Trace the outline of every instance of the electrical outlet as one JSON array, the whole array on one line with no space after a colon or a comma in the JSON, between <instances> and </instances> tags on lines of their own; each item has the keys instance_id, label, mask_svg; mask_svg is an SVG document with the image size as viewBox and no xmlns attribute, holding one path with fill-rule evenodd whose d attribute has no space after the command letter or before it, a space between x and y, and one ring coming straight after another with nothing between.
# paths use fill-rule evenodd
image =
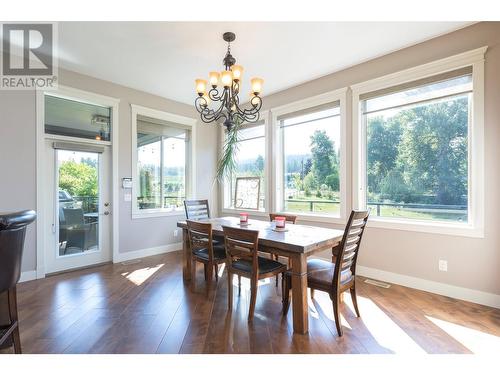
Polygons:
<instances>
[{"instance_id":1,"label":"electrical outlet","mask_svg":"<svg viewBox=\"0 0 500 375\"><path fill-rule=\"evenodd\" d=\"M178 235L178 229L175 229L173 232L174 237L177 237Z\"/></svg>"},{"instance_id":2,"label":"electrical outlet","mask_svg":"<svg viewBox=\"0 0 500 375\"><path fill-rule=\"evenodd\" d=\"M439 260L439 271L442 271L447 272L447 261L445 260Z\"/></svg>"}]
</instances>

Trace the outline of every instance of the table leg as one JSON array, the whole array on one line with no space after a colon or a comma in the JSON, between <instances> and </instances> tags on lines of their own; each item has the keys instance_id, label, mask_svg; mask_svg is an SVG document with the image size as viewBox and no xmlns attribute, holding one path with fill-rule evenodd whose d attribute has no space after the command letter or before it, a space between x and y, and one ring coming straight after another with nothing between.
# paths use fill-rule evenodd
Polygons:
<instances>
[{"instance_id":1,"label":"table leg","mask_svg":"<svg viewBox=\"0 0 500 375\"><path fill-rule=\"evenodd\" d=\"M307 262L305 254L294 254L292 258L292 301L293 323L294 333L306 334L308 331L308 313L307 290Z\"/></svg>"},{"instance_id":2,"label":"table leg","mask_svg":"<svg viewBox=\"0 0 500 375\"><path fill-rule=\"evenodd\" d=\"M189 281L191 278L191 254L188 233L187 228L182 230L183 248L183 274L184 280Z\"/></svg>"}]
</instances>

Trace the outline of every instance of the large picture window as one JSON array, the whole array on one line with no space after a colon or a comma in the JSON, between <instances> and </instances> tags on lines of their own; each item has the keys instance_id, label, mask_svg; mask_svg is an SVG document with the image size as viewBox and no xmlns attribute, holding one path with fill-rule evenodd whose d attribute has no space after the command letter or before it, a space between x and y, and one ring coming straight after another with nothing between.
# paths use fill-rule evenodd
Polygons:
<instances>
[{"instance_id":1,"label":"large picture window","mask_svg":"<svg viewBox=\"0 0 500 375\"><path fill-rule=\"evenodd\" d=\"M341 217L340 203L341 169L341 125L339 101L334 102L279 116L277 118L280 129L283 154L283 170L282 177L283 194L282 207L284 211L289 212L308 214L316 214Z\"/></svg>"},{"instance_id":2,"label":"large picture window","mask_svg":"<svg viewBox=\"0 0 500 375\"><path fill-rule=\"evenodd\" d=\"M246 125L238 131L238 141L236 157L236 167L234 172L225 187L225 208L243 210L265 210L265 178L266 148L265 125L264 123Z\"/></svg>"},{"instance_id":3,"label":"large picture window","mask_svg":"<svg viewBox=\"0 0 500 375\"><path fill-rule=\"evenodd\" d=\"M456 71L361 95L360 100L362 120L366 127L366 205L372 208L372 215L381 217L467 223L469 219L468 205L469 189L469 136L473 91L472 68L464 68Z\"/></svg>"},{"instance_id":4,"label":"large picture window","mask_svg":"<svg viewBox=\"0 0 500 375\"><path fill-rule=\"evenodd\" d=\"M192 128L188 125L164 119L148 116L133 112L135 132L134 152L135 170L133 177L134 183L133 212L138 215L177 212L183 212L183 203L189 191L190 175ZM149 113L147 109L141 109L147 113Z\"/></svg>"}]
</instances>

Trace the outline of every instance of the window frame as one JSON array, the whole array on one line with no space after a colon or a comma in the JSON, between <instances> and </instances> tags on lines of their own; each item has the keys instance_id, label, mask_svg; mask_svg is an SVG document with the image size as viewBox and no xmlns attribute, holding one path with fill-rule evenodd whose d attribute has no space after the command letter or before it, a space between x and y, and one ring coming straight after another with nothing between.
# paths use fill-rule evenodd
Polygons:
<instances>
[{"instance_id":1,"label":"window frame","mask_svg":"<svg viewBox=\"0 0 500 375\"><path fill-rule=\"evenodd\" d=\"M394 73L351 86L352 90L353 168L353 207L363 210L366 206L366 194L367 186L366 176L367 156L366 123L361 112L362 106L360 95L373 91L387 88L455 70L472 65L472 81L473 87L471 120L468 126L468 211L469 219L468 223L451 223L439 221L380 217L370 216L369 226L380 228L406 230L412 231L474 237L484 237L484 57L487 47L484 47Z\"/></svg>"},{"instance_id":2,"label":"window frame","mask_svg":"<svg viewBox=\"0 0 500 375\"><path fill-rule=\"evenodd\" d=\"M297 216L298 220L316 222L327 222L341 224L345 224L347 220L347 213L351 206L348 194L348 190L350 177L348 174L348 166L350 162L348 157L350 148L347 137L347 98L348 88L346 87L308 98L304 99L271 109L272 122L273 126L273 155L272 162L274 194L273 208L275 212L289 213ZM291 113L330 103L339 101L340 117L340 157L341 161L340 166L340 217L326 214L293 212L284 210L283 203L284 186L283 181L284 152L282 135L282 131L279 124L278 117Z\"/></svg>"},{"instance_id":3,"label":"window frame","mask_svg":"<svg viewBox=\"0 0 500 375\"><path fill-rule=\"evenodd\" d=\"M269 111L262 111L260 114L260 118L258 122L264 122L260 126L264 126L264 141L265 145L264 166L264 183L265 195L264 208L263 210L245 209L240 209L225 207L227 199L227 183L219 183L219 200L221 203L221 214L236 215L242 212L246 212L253 216L258 216L267 217L269 214L270 201L271 197L270 190L271 185L270 184L270 144L269 142L270 138ZM218 147L219 153L218 158L220 158L225 139L225 127L219 127L219 135L220 147ZM257 126L253 123L247 123L248 127Z\"/></svg>"},{"instance_id":4,"label":"window frame","mask_svg":"<svg viewBox=\"0 0 500 375\"><path fill-rule=\"evenodd\" d=\"M188 127L191 136L188 154L189 156L185 166L186 174L186 190L185 194L187 199L195 196L196 176L196 125L197 121L195 119L175 114L149 108L133 104L131 104L131 113L132 119L131 133L132 137L131 148L132 166L131 164L132 186L132 219L146 218L168 216L185 216L184 209L171 210L166 208L140 209L137 207L138 179L137 162L138 164L137 147L137 116L140 115L180 124Z\"/></svg>"}]
</instances>

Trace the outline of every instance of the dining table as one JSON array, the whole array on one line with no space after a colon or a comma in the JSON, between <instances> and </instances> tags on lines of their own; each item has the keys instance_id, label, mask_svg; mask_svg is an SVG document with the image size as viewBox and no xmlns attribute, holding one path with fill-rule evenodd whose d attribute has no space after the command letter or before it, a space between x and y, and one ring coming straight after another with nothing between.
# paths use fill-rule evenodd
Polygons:
<instances>
[{"instance_id":1,"label":"dining table","mask_svg":"<svg viewBox=\"0 0 500 375\"><path fill-rule=\"evenodd\" d=\"M307 257L328 250L333 251L341 242L343 235L343 230L339 230L308 225L286 223L285 231L277 231L273 222L253 219L248 219L248 225L240 225L240 217L229 217L224 217L204 219L198 221L212 224L213 236L222 237L223 233L222 226L259 230L258 243L258 251L276 254L290 259L291 266L290 270L292 282L292 308L294 333L304 334L308 332L307 271ZM182 228L183 248L183 276L186 281L191 280L191 253L186 220L177 222L177 227Z\"/></svg>"}]
</instances>

